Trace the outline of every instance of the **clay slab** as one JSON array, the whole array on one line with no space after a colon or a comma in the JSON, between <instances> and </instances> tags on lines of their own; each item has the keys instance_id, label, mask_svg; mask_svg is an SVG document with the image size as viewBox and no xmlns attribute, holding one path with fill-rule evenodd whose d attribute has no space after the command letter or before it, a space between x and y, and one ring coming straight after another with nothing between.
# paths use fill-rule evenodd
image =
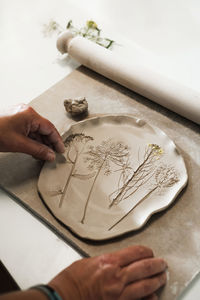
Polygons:
<instances>
[{"instance_id":1,"label":"clay slab","mask_svg":"<svg viewBox=\"0 0 200 300\"><path fill-rule=\"evenodd\" d=\"M144 121L127 115L108 115L83 121L71 126L64 136L66 148L64 155L57 155L56 162L46 162L40 174L38 188L40 194L54 216L79 236L94 240L102 240L111 238L142 227L153 213L163 210L169 206L187 183L187 173L183 159L172 140L162 131L155 127L148 124Z\"/></svg>"}]
</instances>

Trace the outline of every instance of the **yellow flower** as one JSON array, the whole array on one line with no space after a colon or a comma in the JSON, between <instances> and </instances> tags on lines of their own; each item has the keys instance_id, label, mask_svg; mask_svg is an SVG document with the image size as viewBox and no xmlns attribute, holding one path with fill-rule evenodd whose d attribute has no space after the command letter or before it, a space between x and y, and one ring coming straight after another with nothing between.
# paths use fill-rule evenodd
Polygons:
<instances>
[{"instance_id":1,"label":"yellow flower","mask_svg":"<svg viewBox=\"0 0 200 300\"><path fill-rule=\"evenodd\" d=\"M152 147L151 148L156 150L160 149L160 146L156 144L148 144L148 147Z\"/></svg>"},{"instance_id":2,"label":"yellow flower","mask_svg":"<svg viewBox=\"0 0 200 300\"><path fill-rule=\"evenodd\" d=\"M158 154L161 155L165 152L164 151L161 147L158 151Z\"/></svg>"},{"instance_id":3,"label":"yellow flower","mask_svg":"<svg viewBox=\"0 0 200 300\"><path fill-rule=\"evenodd\" d=\"M90 20L89 19L86 23L87 27L93 29L97 29L97 25L94 21Z\"/></svg>"},{"instance_id":4,"label":"yellow flower","mask_svg":"<svg viewBox=\"0 0 200 300\"><path fill-rule=\"evenodd\" d=\"M148 144L148 147L151 147L153 150L154 155L161 155L165 152L164 151L159 145L155 144Z\"/></svg>"}]
</instances>

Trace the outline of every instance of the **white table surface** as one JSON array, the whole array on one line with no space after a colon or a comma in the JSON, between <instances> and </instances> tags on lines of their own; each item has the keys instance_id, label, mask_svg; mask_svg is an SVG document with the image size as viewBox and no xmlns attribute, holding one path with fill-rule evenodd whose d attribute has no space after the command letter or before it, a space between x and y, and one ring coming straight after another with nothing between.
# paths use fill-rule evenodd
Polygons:
<instances>
[{"instance_id":1,"label":"white table surface","mask_svg":"<svg viewBox=\"0 0 200 300\"><path fill-rule=\"evenodd\" d=\"M82 25L87 19L94 19L107 37L114 38L119 43L115 51L119 51L123 54L123 45L128 46L132 59L136 59L142 63L150 66L181 82L198 90L199 86L200 52L200 2L193 0L184 1L176 0L161 1L157 0L28 0L0 0L0 107L3 108L21 102L27 103L64 77L77 67L78 63L61 56L55 46L57 36L44 37L43 30L43 25L48 23L52 19L58 22L63 28L71 18L75 24ZM0 190L0 258L22 289L27 288L38 283L47 282L61 270L76 260L80 258L79 254L59 238L43 224L16 203L4 192ZM200 291L200 276L198 275L185 291L180 300L194 300L199 299Z\"/></svg>"}]
</instances>

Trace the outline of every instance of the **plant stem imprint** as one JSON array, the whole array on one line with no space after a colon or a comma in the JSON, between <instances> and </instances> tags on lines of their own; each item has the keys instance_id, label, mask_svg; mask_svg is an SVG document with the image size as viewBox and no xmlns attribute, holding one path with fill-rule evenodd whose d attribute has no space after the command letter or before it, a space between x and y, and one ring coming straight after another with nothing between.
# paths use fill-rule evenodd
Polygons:
<instances>
[{"instance_id":1,"label":"plant stem imprint","mask_svg":"<svg viewBox=\"0 0 200 300\"><path fill-rule=\"evenodd\" d=\"M81 218L81 223L84 224L88 207L89 202L91 198L91 196L100 173L103 169L105 175L110 175L112 171L111 168L111 163L121 167L122 166L124 165L126 160L129 155L128 147L120 142L114 142L110 139L107 140L103 140L101 144L96 146L97 147L91 146L89 147L89 151L86 152L87 155L85 159L85 162L89 163L88 169L91 171L96 169L96 175L93 182L88 195L85 205L82 220Z\"/></svg>"},{"instance_id":2,"label":"plant stem imprint","mask_svg":"<svg viewBox=\"0 0 200 300\"><path fill-rule=\"evenodd\" d=\"M59 208L61 208L71 179L73 175L73 177L78 177L79 179L83 178L83 180L86 175L88 179L88 175L75 174L74 169L75 171L76 164L79 157L82 153L84 151L85 145L89 142L93 140L93 138L82 133L77 133L79 134L72 134L68 136L64 143L66 148L67 148L66 159L67 157L67 163L71 164L71 170L64 187L62 191L62 194L59 203Z\"/></svg>"},{"instance_id":3,"label":"plant stem imprint","mask_svg":"<svg viewBox=\"0 0 200 300\"><path fill-rule=\"evenodd\" d=\"M120 203L122 201L128 198L132 195L152 177L152 174L155 168L154 166L155 164L163 153L163 151L160 146L159 146L155 144L149 144L146 148L144 152L144 155L143 160L129 178L123 184L123 185L110 195L110 198L112 198L112 200L109 206L109 208Z\"/></svg>"},{"instance_id":4,"label":"plant stem imprint","mask_svg":"<svg viewBox=\"0 0 200 300\"><path fill-rule=\"evenodd\" d=\"M155 183L153 188L141 199L123 216L107 230L109 231L113 229L113 228L123 220L140 204L144 201L154 192L158 189L173 187L172 186L179 181L178 175L177 174L173 167L170 167L163 164L156 170L155 175Z\"/></svg>"}]
</instances>

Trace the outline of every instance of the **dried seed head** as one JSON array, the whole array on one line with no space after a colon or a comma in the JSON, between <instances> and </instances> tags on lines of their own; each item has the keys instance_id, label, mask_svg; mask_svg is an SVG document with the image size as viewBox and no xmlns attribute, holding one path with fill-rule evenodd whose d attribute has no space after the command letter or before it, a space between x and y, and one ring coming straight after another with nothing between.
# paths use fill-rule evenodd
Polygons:
<instances>
[{"instance_id":1,"label":"dried seed head","mask_svg":"<svg viewBox=\"0 0 200 300\"><path fill-rule=\"evenodd\" d=\"M170 167L166 165L163 165L159 167L156 172L155 177L157 185L164 187L170 187L172 186L179 181L179 179L178 175L176 171L173 167Z\"/></svg>"}]
</instances>

